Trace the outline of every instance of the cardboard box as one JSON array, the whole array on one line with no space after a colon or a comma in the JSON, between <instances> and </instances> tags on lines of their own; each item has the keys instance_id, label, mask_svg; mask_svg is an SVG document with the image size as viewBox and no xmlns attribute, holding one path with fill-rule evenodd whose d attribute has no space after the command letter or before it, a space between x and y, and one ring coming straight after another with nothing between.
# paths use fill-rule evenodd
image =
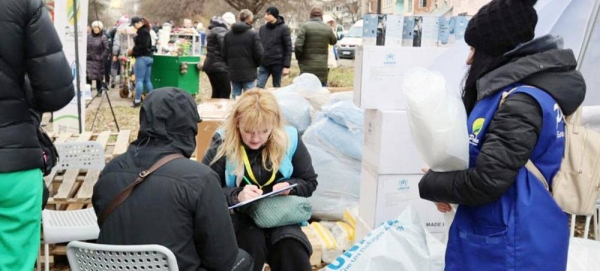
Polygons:
<instances>
[{"instance_id":1,"label":"cardboard box","mask_svg":"<svg viewBox=\"0 0 600 271\"><path fill-rule=\"evenodd\" d=\"M234 104L234 101L229 99L210 99L198 105L198 111L202 121L198 125L198 133L196 137L196 157L197 161L202 161L203 157L210 145L212 137L228 115L232 105Z\"/></svg>"},{"instance_id":2,"label":"cardboard box","mask_svg":"<svg viewBox=\"0 0 600 271\"><path fill-rule=\"evenodd\" d=\"M365 110L364 140L363 151L363 162L372 165L378 174L422 174L421 168L426 165L412 139L406 111L392 110L372 110Z\"/></svg>"},{"instance_id":3,"label":"cardboard box","mask_svg":"<svg viewBox=\"0 0 600 271\"><path fill-rule=\"evenodd\" d=\"M437 47L421 48L405 47L365 46L359 46L356 53L354 95L354 103L359 107L365 109L405 110L406 108L402 91L403 79L404 74L407 70L417 67L427 68L442 54L449 48Z\"/></svg>"},{"instance_id":4,"label":"cardboard box","mask_svg":"<svg viewBox=\"0 0 600 271\"><path fill-rule=\"evenodd\" d=\"M370 233L373 229L372 227L368 226L366 222L359 215L356 220L355 239L355 243L357 243L360 241Z\"/></svg>"},{"instance_id":5,"label":"cardboard box","mask_svg":"<svg viewBox=\"0 0 600 271\"><path fill-rule=\"evenodd\" d=\"M363 164L361 175L361 191L359 203L359 216L365 225L361 226L357 218L357 233L365 230L358 230L361 227L366 230L375 228L380 224L386 221L396 219L409 205L418 213L426 229L440 240L446 230L444 215L438 211L433 203L419 198L418 183L423 175L380 175L367 166Z\"/></svg>"}]
</instances>

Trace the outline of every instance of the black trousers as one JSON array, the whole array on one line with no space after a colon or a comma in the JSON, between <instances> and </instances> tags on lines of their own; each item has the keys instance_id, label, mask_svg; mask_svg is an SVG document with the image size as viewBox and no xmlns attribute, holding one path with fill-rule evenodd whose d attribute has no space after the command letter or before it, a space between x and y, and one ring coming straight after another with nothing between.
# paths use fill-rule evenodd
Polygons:
<instances>
[{"instance_id":1,"label":"black trousers","mask_svg":"<svg viewBox=\"0 0 600 271\"><path fill-rule=\"evenodd\" d=\"M212 90L212 98L218 98L229 99L231 94L231 83L227 72L215 72L217 73L210 72L206 72L209 78L211 84Z\"/></svg>"},{"instance_id":2,"label":"black trousers","mask_svg":"<svg viewBox=\"0 0 600 271\"><path fill-rule=\"evenodd\" d=\"M284 238L272 244L268 234L269 230L261 229L255 226L249 226L236 230L236 235L239 248L245 250L253 257L254 263L254 271L261 271L266 261L268 263L272 271L311 271L310 256L304 245L299 241L293 238Z\"/></svg>"}]
</instances>

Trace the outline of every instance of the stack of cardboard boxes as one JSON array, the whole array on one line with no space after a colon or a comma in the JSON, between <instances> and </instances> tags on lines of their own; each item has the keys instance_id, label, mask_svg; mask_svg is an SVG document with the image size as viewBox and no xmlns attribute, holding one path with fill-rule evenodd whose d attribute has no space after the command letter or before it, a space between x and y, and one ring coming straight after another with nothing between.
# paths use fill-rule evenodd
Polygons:
<instances>
[{"instance_id":1,"label":"stack of cardboard boxes","mask_svg":"<svg viewBox=\"0 0 600 271\"><path fill-rule=\"evenodd\" d=\"M423 161L411 137L406 108L402 91L403 75L407 70L417 67L429 67L447 48L438 47L426 48L374 46L358 47L355 65L355 80L354 103L365 110L364 139L359 207L359 214L356 225L356 241L360 240L370 231L381 223L398 217L407 206L412 206L419 214L427 229L440 239L444 230L444 217L435 207L433 203L420 199L418 185L423 173L421 169L427 166Z\"/></svg>"}]
</instances>

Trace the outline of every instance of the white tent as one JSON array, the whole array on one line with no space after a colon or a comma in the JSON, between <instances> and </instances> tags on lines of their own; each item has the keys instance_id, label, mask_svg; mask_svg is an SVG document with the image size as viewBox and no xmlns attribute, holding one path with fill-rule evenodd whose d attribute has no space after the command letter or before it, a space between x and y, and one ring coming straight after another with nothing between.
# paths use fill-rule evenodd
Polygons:
<instances>
[{"instance_id":1,"label":"white tent","mask_svg":"<svg viewBox=\"0 0 600 271\"><path fill-rule=\"evenodd\" d=\"M600 23L598 11L600 6L600 0L539 0L535 7L538 13L538 23L536 29L536 37L550 34L563 36L565 41L565 47L573 50L580 65L579 69L583 74L587 84L587 92L584 105L600 105L600 77L597 73L600 69L600 46L592 46L592 44L600 44ZM441 56L430 68L440 72L445 76L449 87L456 91L460 91L461 83L467 69L465 62L469 51L468 45L463 41L458 43Z\"/></svg>"}]
</instances>

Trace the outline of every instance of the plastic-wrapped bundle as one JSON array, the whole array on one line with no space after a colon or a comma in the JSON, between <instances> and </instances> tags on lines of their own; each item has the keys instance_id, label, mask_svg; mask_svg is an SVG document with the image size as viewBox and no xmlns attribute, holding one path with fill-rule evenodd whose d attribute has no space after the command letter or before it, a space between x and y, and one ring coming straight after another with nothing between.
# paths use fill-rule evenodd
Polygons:
<instances>
[{"instance_id":1,"label":"plastic-wrapped bundle","mask_svg":"<svg viewBox=\"0 0 600 271\"><path fill-rule=\"evenodd\" d=\"M276 92L275 95L277 99L279 106L281 107L282 113L287 122L298 130L302 134L308 127L311 123L312 120L311 115L312 106L304 97L297 93L293 92Z\"/></svg>"},{"instance_id":2,"label":"plastic-wrapped bundle","mask_svg":"<svg viewBox=\"0 0 600 271\"><path fill-rule=\"evenodd\" d=\"M288 86L279 89L278 92L295 92L301 95L310 102L310 103L316 111L321 110L321 107L328 103L330 99L330 93L328 89L322 87L320 80L314 74L304 73L294 79L292 84Z\"/></svg>"},{"instance_id":3,"label":"plastic-wrapped bundle","mask_svg":"<svg viewBox=\"0 0 600 271\"><path fill-rule=\"evenodd\" d=\"M320 119L308 128L303 135L303 139L312 158L313 167L318 175L319 185L313 196L309 199L313 207L313 215L318 218L326 220L341 220L345 209L358 204L360 189L360 168L362 156L362 142L363 132L362 125L364 118L363 112L348 100L347 102L339 102L329 107L324 108Z\"/></svg>"},{"instance_id":4,"label":"plastic-wrapped bundle","mask_svg":"<svg viewBox=\"0 0 600 271\"><path fill-rule=\"evenodd\" d=\"M453 93L447 90L445 78L439 73L422 68L411 70L405 74L403 88L406 99L409 123L413 140L424 160L433 171L449 171L467 169L469 160L469 138L466 125L467 119L466 112L459 93Z\"/></svg>"}]
</instances>

